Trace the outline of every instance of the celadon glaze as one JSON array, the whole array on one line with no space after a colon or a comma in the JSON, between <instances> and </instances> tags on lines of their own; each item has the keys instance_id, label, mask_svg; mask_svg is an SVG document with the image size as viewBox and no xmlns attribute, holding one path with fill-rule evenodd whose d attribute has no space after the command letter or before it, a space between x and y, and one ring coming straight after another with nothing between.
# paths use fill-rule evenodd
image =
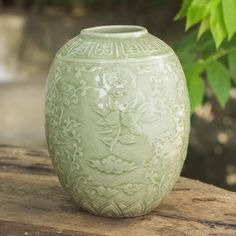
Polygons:
<instances>
[{"instance_id":1,"label":"celadon glaze","mask_svg":"<svg viewBox=\"0 0 236 236\"><path fill-rule=\"evenodd\" d=\"M46 134L49 152L56 172L63 187L69 193L80 208L97 215L112 217L131 217L145 214L155 209L171 189L179 176L186 156L188 142L190 122L189 102L185 79L179 60L171 48L162 41L149 33L145 28L138 26L102 26L82 30L80 34L64 45L57 53L51 67L47 82L45 110Z\"/></svg>"}]
</instances>

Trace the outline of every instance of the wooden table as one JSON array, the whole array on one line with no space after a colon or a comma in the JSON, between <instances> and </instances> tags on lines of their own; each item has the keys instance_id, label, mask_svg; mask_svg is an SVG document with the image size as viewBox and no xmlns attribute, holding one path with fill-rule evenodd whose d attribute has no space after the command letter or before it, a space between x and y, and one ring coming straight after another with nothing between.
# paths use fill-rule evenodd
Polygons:
<instances>
[{"instance_id":1,"label":"wooden table","mask_svg":"<svg viewBox=\"0 0 236 236\"><path fill-rule=\"evenodd\" d=\"M34 149L28 149L6 145L0 145L0 236L7 236L41 235L45 236L64 235L97 236L105 235L130 236L144 236L161 235L165 236L186 235L192 236L197 235L236 235L236 193L231 192L193 180L181 177L170 194L165 199L158 209L147 215L135 218L117 219L112 219L94 216L78 209L61 187L53 171L51 163L46 150Z\"/></svg>"}]
</instances>

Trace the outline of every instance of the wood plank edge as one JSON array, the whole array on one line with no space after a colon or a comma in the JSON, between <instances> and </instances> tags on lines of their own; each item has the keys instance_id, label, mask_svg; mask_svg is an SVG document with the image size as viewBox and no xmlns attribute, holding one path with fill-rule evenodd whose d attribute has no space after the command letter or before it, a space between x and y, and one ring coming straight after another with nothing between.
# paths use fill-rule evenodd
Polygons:
<instances>
[{"instance_id":1,"label":"wood plank edge","mask_svg":"<svg viewBox=\"0 0 236 236\"><path fill-rule=\"evenodd\" d=\"M44 236L57 236L61 235L66 236L107 236L104 234L100 234L88 232L69 230L63 230L52 227L46 226L37 225L29 223L22 223L14 221L12 221L0 220L0 235L16 235L29 236L33 235Z\"/></svg>"}]
</instances>

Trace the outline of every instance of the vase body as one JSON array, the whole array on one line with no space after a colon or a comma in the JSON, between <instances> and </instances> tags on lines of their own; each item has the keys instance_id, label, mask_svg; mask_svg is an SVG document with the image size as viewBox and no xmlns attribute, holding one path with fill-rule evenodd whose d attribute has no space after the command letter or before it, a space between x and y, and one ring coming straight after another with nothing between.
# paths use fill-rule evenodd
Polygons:
<instances>
[{"instance_id":1,"label":"vase body","mask_svg":"<svg viewBox=\"0 0 236 236\"><path fill-rule=\"evenodd\" d=\"M87 29L64 45L57 53L51 67L47 82L45 109L45 127L49 153L60 182L64 188L81 208L94 214L111 217L131 217L145 214L156 208L165 195L170 191L180 174L186 155L189 133L189 102L185 79L181 66L172 49L159 39L148 33L145 28L134 26L105 26Z\"/></svg>"}]
</instances>

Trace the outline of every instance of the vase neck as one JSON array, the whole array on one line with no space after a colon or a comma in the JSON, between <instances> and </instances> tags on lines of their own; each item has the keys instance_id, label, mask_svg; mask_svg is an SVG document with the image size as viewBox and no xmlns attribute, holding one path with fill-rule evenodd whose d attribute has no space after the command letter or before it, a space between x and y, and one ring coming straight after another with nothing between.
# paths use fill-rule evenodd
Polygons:
<instances>
[{"instance_id":1,"label":"vase neck","mask_svg":"<svg viewBox=\"0 0 236 236\"><path fill-rule=\"evenodd\" d=\"M143 27L139 26L131 25L112 25L110 26L101 26L88 28L81 30L81 35L83 35L95 38L115 38L119 39L124 38L135 38L140 37L148 33L147 29Z\"/></svg>"}]
</instances>

